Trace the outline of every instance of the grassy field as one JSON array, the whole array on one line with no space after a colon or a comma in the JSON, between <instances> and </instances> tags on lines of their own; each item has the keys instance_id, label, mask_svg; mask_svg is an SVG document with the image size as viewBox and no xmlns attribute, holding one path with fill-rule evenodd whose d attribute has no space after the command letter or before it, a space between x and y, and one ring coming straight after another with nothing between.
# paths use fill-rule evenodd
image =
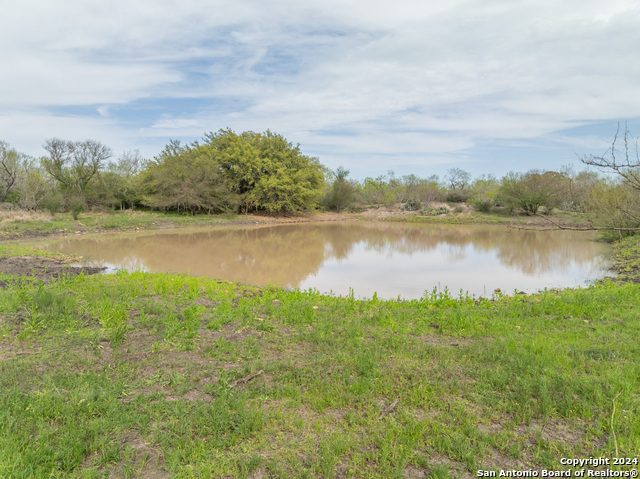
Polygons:
<instances>
[{"instance_id":1,"label":"grassy field","mask_svg":"<svg viewBox=\"0 0 640 479\"><path fill-rule=\"evenodd\" d=\"M36 277L1 275L0 304L0 478L84 477L162 478L167 477L477 477L477 470L567 470L560 458L623 457L640 459L640 284L607 282L582 289L547 291L534 295L497 295L490 299L456 298L435 291L416 301L361 300L273 288L254 288L234 283L176 275L120 272L114 275L66 275L44 282ZM637 280L640 240L630 239L617 249L618 268ZM49 253L0 244L0 256L47 257ZM634 464L610 467L615 470L639 469Z\"/></svg>"}]
</instances>

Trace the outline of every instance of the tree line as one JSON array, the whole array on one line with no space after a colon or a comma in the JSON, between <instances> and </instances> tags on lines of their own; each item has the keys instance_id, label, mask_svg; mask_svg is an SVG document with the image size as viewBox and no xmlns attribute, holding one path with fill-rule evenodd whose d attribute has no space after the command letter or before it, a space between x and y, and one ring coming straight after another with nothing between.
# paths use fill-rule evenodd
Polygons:
<instances>
[{"instance_id":1,"label":"tree line","mask_svg":"<svg viewBox=\"0 0 640 479\"><path fill-rule=\"evenodd\" d=\"M640 226L640 161L636 144L625 127L624 135L616 134L610 149L601 156L586 156L581 159L583 163L614 175L565 168L560 171L511 172L501 178L485 175L475 178L461 168L451 168L442 179L435 175L426 178L410 175L398 177L392 172L358 181L349 178L349 171L341 166L333 171L322 165L317 158L307 156L281 135L269 131L236 133L229 129L208 133L200 140L185 144L171 140L160 153L151 160L144 159L138 151L128 151L115 158L112 150L97 140L70 141L53 138L43 144L46 155L36 159L18 152L0 140L0 201L27 210L45 210L53 214L68 210L76 217L84 210L145 208L192 213L251 212L262 211L273 214L294 213L321 208L334 211L355 210L373 205L402 205L403 209L432 214L445 211L430 207L433 202L465 203L484 213L499 208L531 215L550 214L557 210L587 213L595 225L624 230L629 233Z\"/></svg>"},{"instance_id":2,"label":"tree line","mask_svg":"<svg viewBox=\"0 0 640 479\"><path fill-rule=\"evenodd\" d=\"M143 159L138 151L129 151L115 158L112 150L98 141L68 141L55 138L47 140L43 146L47 154L38 160L18 152L5 142L0 142L0 202L15 204L19 209L46 210L54 214L60 211L70 211L76 215L83 210L111 208L122 209L145 207L159 210L198 213L245 212L292 213L317 208L324 191L326 171L317 158L307 156L282 136L269 131L262 133L246 132L239 134L227 129L205 135L202 140L183 145L173 140L152 160Z\"/></svg>"}]
</instances>

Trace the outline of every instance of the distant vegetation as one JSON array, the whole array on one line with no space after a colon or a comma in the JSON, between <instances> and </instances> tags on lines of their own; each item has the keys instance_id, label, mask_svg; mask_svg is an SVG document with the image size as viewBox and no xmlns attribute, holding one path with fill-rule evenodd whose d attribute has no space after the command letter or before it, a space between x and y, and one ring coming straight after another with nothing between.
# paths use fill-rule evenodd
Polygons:
<instances>
[{"instance_id":1,"label":"distant vegetation","mask_svg":"<svg viewBox=\"0 0 640 479\"><path fill-rule=\"evenodd\" d=\"M611 175L565 168L560 171L511 172L501 178L484 175L476 179L460 168L451 168L442 179L437 176L422 178L412 175L396 177L393 172L360 181L349 179L349 170L342 167L332 171L320 164L319 160L302 154L299 148L280 135L269 131L263 133L245 132L238 134L228 129L205 135L202 140L183 145L173 140L154 159L146 160L136 151L129 151L115 158L111 149L97 141L74 142L50 138L43 146L47 154L41 158L30 158L0 141L0 200L4 207L47 211L53 215L59 212L70 212L75 219L83 211L93 210L150 208L155 210L210 214L223 212L285 214L321 209L336 211L357 210L370 206L401 205L405 210L421 212L426 216L445 213L458 203L465 203L480 212L487 213L497 208L513 213L550 215L555 211L586 213L594 228L607 228L615 238L635 233L640 225L640 159L626 128L623 137L624 151L617 150L618 134L604 156L584 156L583 162ZM448 202L451 208L436 203Z\"/></svg>"},{"instance_id":2,"label":"distant vegetation","mask_svg":"<svg viewBox=\"0 0 640 479\"><path fill-rule=\"evenodd\" d=\"M640 448L640 353L638 311L640 300L640 235L622 240L612 249L616 282L607 280L582 288L544 291L531 295L494 293L491 297L451 296L448 291L426 291L419 300L357 300L352 290L346 297L272 287L256 288L226 281L173 274L119 271L112 275L89 275L60 263L76 259L7 242L0 244L0 447L1 478L76 477L463 477L486 471L568 470L560 458L612 457L629 459L624 465L611 464L611 476L634 475ZM609 177L594 172L538 171L476 178L456 167L443 178L385 175L354 182L344 167L331 172L277 134L221 130L186 146L173 141L151 161L129 151L112 162L113 151L96 141L47 140L43 159L29 158L0 141L0 206L50 212L10 226L18 239L45 228L64 233L182 224L221 223L233 215L211 218L196 213L243 212L289 213L322 208L337 211L387 205L416 212L411 221L462 209L462 201L476 209L474 216L487 223L509 213L588 217L595 227L606 227L616 239L640 226L640 162L625 134L622 156L613 146L603 157L583 157L584 163L615 174ZM143 208L185 213L86 214L81 223L68 218L89 210Z\"/></svg>"}]
</instances>

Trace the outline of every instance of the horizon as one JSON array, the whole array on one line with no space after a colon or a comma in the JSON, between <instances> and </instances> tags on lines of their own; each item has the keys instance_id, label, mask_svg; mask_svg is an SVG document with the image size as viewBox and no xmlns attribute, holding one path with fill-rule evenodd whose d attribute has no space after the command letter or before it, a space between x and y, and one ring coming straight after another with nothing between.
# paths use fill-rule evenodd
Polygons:
<instances>
[{"instance_id":1,"label":"horizon","mask_svg":"<svg viewBox=\"0 0 640 479\"><path fill-rule=\"evenodd\" d=\"M610 147L617 128L627 124L632 136L640 133L640 100L637 95L639 73L635 53L640 45L640 7L631 1L597 2L487 2L460 0L444 5L405 0L390 7L381 2L308 2L303 5L285 0L266 5L253 0L238 4L223 0L211 4L196 0L180 3L140 1L133 5L121 0L103 4L77 4L66 0L50 4L9 0L0 19L3 71L0 81L0 138L18 151L38 158L44 154L43 143L50 138L99 141L112 149L116 157L125 151L138 149L147 160L156 156L172 138L187 144L219 129L278 133L332 170L343 165L355 180L382 175L392 169L398 178L407 174L443 176L452 168L500 177L510 171L557 170L566 166L588 169L578 161L584 155L601 155Z\"/></svg>"}]
</instances>

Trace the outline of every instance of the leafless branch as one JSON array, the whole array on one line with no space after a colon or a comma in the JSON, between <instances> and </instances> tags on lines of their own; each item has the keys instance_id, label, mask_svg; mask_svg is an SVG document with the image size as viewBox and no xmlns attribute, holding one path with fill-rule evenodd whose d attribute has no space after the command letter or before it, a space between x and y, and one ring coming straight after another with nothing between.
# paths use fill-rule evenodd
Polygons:
<instances>
[{"instance_id":1,"label":"leafless branch","mask_svg":"<svg viewBox=\"0 0 640 479\"><path fill-rule=\"evenodd\" d=\"M399 403L399 399L396 398L396 399L383 410L381 415L383 416L388 415L394 411Z\"/></svg>"},{"instance_id":2,"label":"leafless branch","mask_svg":"<svg viewBox=\"0 0 640 479\"><path fill-rule=\"evenodd\" d=\"M517 226L509 225L509 228L524 230L546 231L553 230L587 231L640 231L640 227L596 227L591 225L585 226L566 226L554 221L547 217L542 215L536 215L544 219L553 225L553 227L537 227L524 224Z\"/></svg>"},{"instance_id":3,"label":"leafless branch","mask_svg":"<svg viewBox=\"0 0 640 479\"><path fill-rule=\"evenodd\" d=\"M234 388L238 386L246 383L250 381L264 372L263 370L260 370L255 373L253 373L243 378L237 380L233 382L230 386L230 388Z\"/></svg>"},{"instance_id":4,"label":"leafless branch","mask_svg":"<svg viewBox=\"0 0 640 479\"><path fill-rule=\"evenodd\" d=\"M82 193L85 189L89 182L103 166L104 162L113 155L111 149L94 140L88 140L80 142L67 141L56 138L51 138L42 146L50 154L43 159L43 165L48 173L64 187L68 189L77 189Z\"/></svg>"},{"instance_id":5,"label":"leafless branch","mask_svg":"<svg viewBox=\"0 0 640 479\"><path fill-rule=\"evenodd\" d=\"M614 136L611 147L606 150L602 156L586 155L579 159L585 164L590 166L594 166L598 168L612 170L630 184L634 189L640 189L640 160L638 139L633 140L630 135L626 122L623 136L624 150L624 158L621 160L617 154L616 145L619 139L620 131L620 124L618 124L617 130ZM630 152L630 141L634 141L635 159Z\"/></svg>"},{"instance_id":6,"label":"leafless branch","mask_svg":"<svg viewBox=\"0 0 640 479\"><path fill-rule=\"evenodd\" d=\"M18 176L19 162L20 155L13 149L11 149L7 143L0 141L0 201L4 201L11 189L15 187Z\"/></svg>"}]
</instances>

